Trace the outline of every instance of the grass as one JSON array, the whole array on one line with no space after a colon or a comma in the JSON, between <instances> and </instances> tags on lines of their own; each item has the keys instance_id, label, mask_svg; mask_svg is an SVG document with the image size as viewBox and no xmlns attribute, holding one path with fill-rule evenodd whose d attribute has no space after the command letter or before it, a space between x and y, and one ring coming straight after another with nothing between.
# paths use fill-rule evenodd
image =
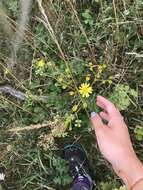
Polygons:
<instances>
[{"instance_id":1,"label":"grass","mask_svg":"<svg viewBox=\"0 0 143 190\"><path fill-rule=\"evenodd\" d=\"M28 190L32 189L68 189L71 181L68 171L67 163L62 158L62 152L65 144L72 143L80 143L85 147L93 173L94 178L97 184L97 189L107 190L112 189L121 185L120 181L111 169L110 165L103 159L98 149L89 121L91 111L99 111L95 103L96 96L100 94L111 99L122 112L129 127L135 149L141 160L143 160L141 142L143 138L142 118L143 114L142 93L142 74L143 68L142 63L143 51L142 47L143 43L142 36L143 36L142 17L143 4L141 0L131 1L109 1L101 0L62 1L58 0L52 1L43 1L38 0L33 3L29 21L24 29L25 35L20 35L20 41L13 67L11 65L13 60L11 56L14 52L14 35L18 33L17 29L19 26L18 18L20 18L20 6L19 1L15 0L0 3L0 13L2 16L0 20L0 44L1 48L0 57L0 87L4 85L9 85L15 89L21 91L26 97L24 102L6 93L0 93L0 108L1 112L0 119L1 128L0 137L1 163L0 172L6 175L5 179L1 184L1 189L24 189ZM94 90L86 99L79 90L80 86L86 83Z\"/></svg>"}]
</instances>

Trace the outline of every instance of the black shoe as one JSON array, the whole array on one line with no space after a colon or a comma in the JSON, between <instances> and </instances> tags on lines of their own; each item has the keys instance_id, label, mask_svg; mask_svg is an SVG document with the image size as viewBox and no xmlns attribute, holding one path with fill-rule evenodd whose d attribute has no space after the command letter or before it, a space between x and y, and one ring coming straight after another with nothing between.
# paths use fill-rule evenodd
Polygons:
<instances>
[{"instance_id":1,"label":"black shoe","mask_svg":"<svg viewBox=\"0 0 143 190\"><path fill-rule=\"evenodd\" d=\"M70 172L70 173L73 178L73 185L72 190L91 190L93 187L93 182L90 176L89 171L88 163L86 154L84 150L81 145L75 144L70 144L72 145L67 145L64 149L64 155L65 159L69 162Z\"/></svg>"}]
</instances>

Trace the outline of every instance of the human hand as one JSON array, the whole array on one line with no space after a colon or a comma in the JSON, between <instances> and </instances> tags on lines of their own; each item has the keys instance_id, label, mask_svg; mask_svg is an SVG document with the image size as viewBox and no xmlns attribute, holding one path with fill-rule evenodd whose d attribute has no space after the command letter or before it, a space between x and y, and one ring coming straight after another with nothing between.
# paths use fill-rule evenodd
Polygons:
<instances>
[{"instance_id":1,"label":"human hand","mask_svg":"<svg viewBox=\"0 0 143 190\"><path fill-rule=\"evenodd\" d=\"M118 110L114 105L113 103L101 96L99 96L98 95L96 104L101 108L104 110L98 114L92 113L91 116L91 120L94 127L97 140L100 150L103 155L112 165L115 171L125 182L128 186L134 184L139 178L143 177L143 168L142 164L138 159L133 149L129 134L128 129L124 121L122 116ZM102 119L107 121L108 123L106 126L103 122Z\"/></svg>"}]
</instances>

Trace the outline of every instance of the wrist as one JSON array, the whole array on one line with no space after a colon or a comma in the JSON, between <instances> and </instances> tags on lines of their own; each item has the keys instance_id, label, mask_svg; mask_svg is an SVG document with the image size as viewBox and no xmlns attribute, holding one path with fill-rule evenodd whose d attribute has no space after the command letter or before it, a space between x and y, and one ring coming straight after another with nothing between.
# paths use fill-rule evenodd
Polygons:
<instances>
[{"instance_id":1,"label":"wrist","mask_svg":"<svg viewBox=\"0 0 143 190\"><path fill-rule=\"evenodd\" d=\"M138 180L132 185L131 190L141 190L143 187L143 178L141 178Z\"/></svg>"},{"instance_id":2,"label":"wrist","mask_svg":"<svg viewBox=\"0 0 143 190\"><path fill-rule=\"evenodd\" d=\"M131 155L133 156L128 157L123 164L123 165L122 169L117 170L115 169L116 172L119 177L121 177L124 182L128 188L129 190L139 179L143 178L143 165L139 159L138 159L136 155Z\"/></svg>"}]
</instances>

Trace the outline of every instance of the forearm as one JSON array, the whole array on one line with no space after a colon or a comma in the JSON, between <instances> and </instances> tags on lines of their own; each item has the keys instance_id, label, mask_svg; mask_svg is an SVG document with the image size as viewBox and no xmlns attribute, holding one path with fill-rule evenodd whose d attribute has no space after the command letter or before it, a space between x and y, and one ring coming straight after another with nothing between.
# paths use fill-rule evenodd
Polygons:
<instances>
[{"instance_id":1,"label":"forearm","mask_svg":"<svg viewBox=\"0 0 143 190\"><path fill-rule=\"evenodd\" d=\"M118 176L122 178L122 179L126 185L128 189L129 190L143 190L143 165L137 157L135 154L135 156L131 158L127 158L127 162L123 169L117 171L116 169L117 176L118 175L120 175Z\"/></svg>"},{"instance_id":2,"label":"forearm","mask_svg":"<svg viewBox=\"0 0 143 190\"><path fill-rule=\"evenodd\" d=\"M120 178L122 178L128 189L129 190L143 190L143 185L142 187L143 179L143 165L139 160L136 155L133 149L132 144L129 133L128 128L124 121L122 116L119 111L110 101L105 98L101 96L97 96L97 101L96 103L103 111L98 114L94 114L91 118L92 123L95 129L95 132L98 144L101 151L103 155L112 165L115 171ZM107 125L102 121L106 120L107 121Z\"/></svg>"}]
</instances>

